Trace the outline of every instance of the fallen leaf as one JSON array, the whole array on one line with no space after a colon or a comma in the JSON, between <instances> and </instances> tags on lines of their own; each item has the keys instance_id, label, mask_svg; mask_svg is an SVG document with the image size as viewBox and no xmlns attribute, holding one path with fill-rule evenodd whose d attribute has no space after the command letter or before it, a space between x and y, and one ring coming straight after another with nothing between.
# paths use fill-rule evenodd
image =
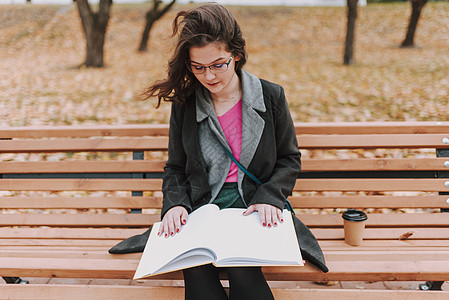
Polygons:
<instances>
[{"instance_id":1,"label":"fallen leaf","mask_svg":"<svg viewBox=\"0 0 449 300\"><path fill-rule=\"evenodd\" d=\"M403 234L399 237L399 240L405 240L410 238L415 233L414 231L410 231L408 232L407 232Z\"/></svg>"}]
</instances>

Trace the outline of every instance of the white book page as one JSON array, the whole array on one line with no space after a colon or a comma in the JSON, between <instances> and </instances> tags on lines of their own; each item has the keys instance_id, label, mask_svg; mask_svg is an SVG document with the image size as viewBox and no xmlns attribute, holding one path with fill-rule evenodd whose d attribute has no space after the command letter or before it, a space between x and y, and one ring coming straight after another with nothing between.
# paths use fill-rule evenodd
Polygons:
<instances>
[{"instance_id":1,"label":"white book page","mask_svg":"<svg viewBox=\"0 0 449 300\"><path fill-rule=\"evenodd\" d=\"M180 256L194 249L200 248L211 249L212 240L210 236L217 236L214 230L214 226L208 226L216 220L219 209L217 205L206 205L191 213L188 217L186 225L182 226L181 231L173 236L167 238L157 235L162 222L158 222L154 224L138 267L134 277L135 279L154 274L176 270L191 266L209 263L213 262L215 254L210 253L208 258L200 258L198 253L192 253L192 261L185 262L169 266L170 262L175 260L179 261ZM206 253L202 251L202 257Z\"/></svg>"},{"instance_id":2,"label":"white book page","mask_svg":"<svg viewBox=\"0 0 449 300\"><path fill-rule=\"evenodd\" d=\"M245 209L224 209L220 211L220 220L225 220L226 224L222 226L220 234L222 243L216 250L218 258L217 266L223 265L303 265L302 259L295 231L291 214L288 210L284 210L284 222L275 227L263 227L260 220L259 214L256 212L246 216L241 215Z\"/></svg>"},{"instance_id":3,"label":"white book page","mask_svg":"<svg viewBox=\"0 0 449 300\"><path fill-rule=\"evenodd\" d=\"M172 237L157 236L160 226L160 222L154 224L150 236L136 272L134 279L214 262L218 266L285 265L303 265L299 247L290 212L284 209L284 222L275 227L262 227L258 212L255 212L248 216L242 216L244 209L233 208L220 210L217 205L205 205L189 215L186 226L185 224L179 233Z\"/></svg>"}]
</instances>

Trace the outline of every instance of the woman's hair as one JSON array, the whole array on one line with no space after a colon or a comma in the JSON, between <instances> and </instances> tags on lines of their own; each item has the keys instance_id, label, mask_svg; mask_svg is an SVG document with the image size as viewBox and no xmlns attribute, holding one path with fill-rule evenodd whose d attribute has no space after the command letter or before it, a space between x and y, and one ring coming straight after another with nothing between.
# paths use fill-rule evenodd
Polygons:
<instances>
[{"instance_id":1,"label":"woman's hair","mask_svg":"<svg viewBox=\"0 0 449 300\"><path fill-rule=\"evenodd\" d=\"M239 26L234 17L228 9L221 5L215 4L206 4L193 9L178 12L173 24L173 31L172 38L178 34L177 43L173 55L168 64L168 78L158 81L146 89L144 93L147 99L153 96L158 96L158 102L157 107L159 107L162 100L173 102L184 102L188 96L192 94L198 85L200 84L193 74L188 70L186 65L189 61L189 50L193 47L203 47L211 43L220 43L225 45L226 51L230 52L240 59L235 64L235 69L238 73L246 62L247 58L247 54L243 37Z\"/></svg>"}]
</instances>

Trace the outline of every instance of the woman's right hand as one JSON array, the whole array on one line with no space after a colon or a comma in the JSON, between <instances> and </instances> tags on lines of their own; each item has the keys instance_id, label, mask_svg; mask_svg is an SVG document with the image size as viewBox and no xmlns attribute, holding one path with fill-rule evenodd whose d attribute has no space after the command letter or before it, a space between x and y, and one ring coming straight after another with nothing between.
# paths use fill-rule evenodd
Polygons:
<instances>
[{"instance_id":1,"label":"woman's right hand","mask_svg":"<svg viewBox=\"0 0 449 300\"><path fill-rule=\"evenodd\" d=\"M159 236L163 235L166 237L173 236L181 230L181 226L186 224L187 220L188 214L187 210L182 206L175 206L167 211L164 216L160 226L158 234Z\"/></svg>"}]
</instances>

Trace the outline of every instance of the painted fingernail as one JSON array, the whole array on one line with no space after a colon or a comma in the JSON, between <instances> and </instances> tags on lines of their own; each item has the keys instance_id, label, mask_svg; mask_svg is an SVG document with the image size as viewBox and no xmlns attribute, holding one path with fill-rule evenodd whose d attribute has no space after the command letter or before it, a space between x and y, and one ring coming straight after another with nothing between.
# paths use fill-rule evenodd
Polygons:
<instances>
[{"instance_id":1,"label":"painted fingernail","mask_svg":"<svg viewBox=\"0 0 449 300\"><path fill-rule=\"evenodd\" d=\"M186 220L184 218L182 221L183 224L186 224Z\"/></svg>"},{"instance_id":2,"label":"painted fingernail","mask_svg":"<svg viewBox=\"0 0 449 300\"><path fill-rule=\"evenodd\" d=\"M264 221L262 224L265 228L266 224Z\"/></svg>"},{"instance_id":3,"label":"painted fingernail","mask_svg":"<svg viewBox=\"0 0 449 300\"><path fill-rule=\"evenodd\" d=\"M171 236L175 235L174 234L174 232L171 232Z\"/></svg>"},{"instance_id":4,"label":"painted fingernail","mask_svg":"<svg viewBox=\"0 0 449 300\"><path fill-rule=\"evenodd\" d=\"M284 220L282 219L279 221L284 222Z\"/></svg>"},{"instance_id":5,"label":"painted fingernail","mask_svg":"<svg viewBox=\"0 0 449 300\"><path fill-rule=\"evenodd\" d=\"M268 227L271 227L271 223L270 224L269 222Z\"/></svg>"},{"instance_id":6,"label":"painted fingernail","mask_svg":"<svg viewBox=\"0 0 449 300\"><path fill-rule=\"evenodd\" d=\"M275 227L278 225L276 221L274 224Z\"/></svg>"},{"instance_id":7,"label":"painted fingernail","mask_svg":"<svg viewBox=\"0 0 449 300\"><path fill-rule=\"evenodd\" d=\"M168 237L168 233L166 233L165 235L166 239Z\"/></svg>"},{"instance_id":8,"label":"painted fingernail","mask_svg":"<svg viewBox=\"0 0 449 300\"><path fill-rule=\"evenodd\" d=\"M177 229L176 232L179 233L179 229Z\"/></svg>"}]
</instances>

